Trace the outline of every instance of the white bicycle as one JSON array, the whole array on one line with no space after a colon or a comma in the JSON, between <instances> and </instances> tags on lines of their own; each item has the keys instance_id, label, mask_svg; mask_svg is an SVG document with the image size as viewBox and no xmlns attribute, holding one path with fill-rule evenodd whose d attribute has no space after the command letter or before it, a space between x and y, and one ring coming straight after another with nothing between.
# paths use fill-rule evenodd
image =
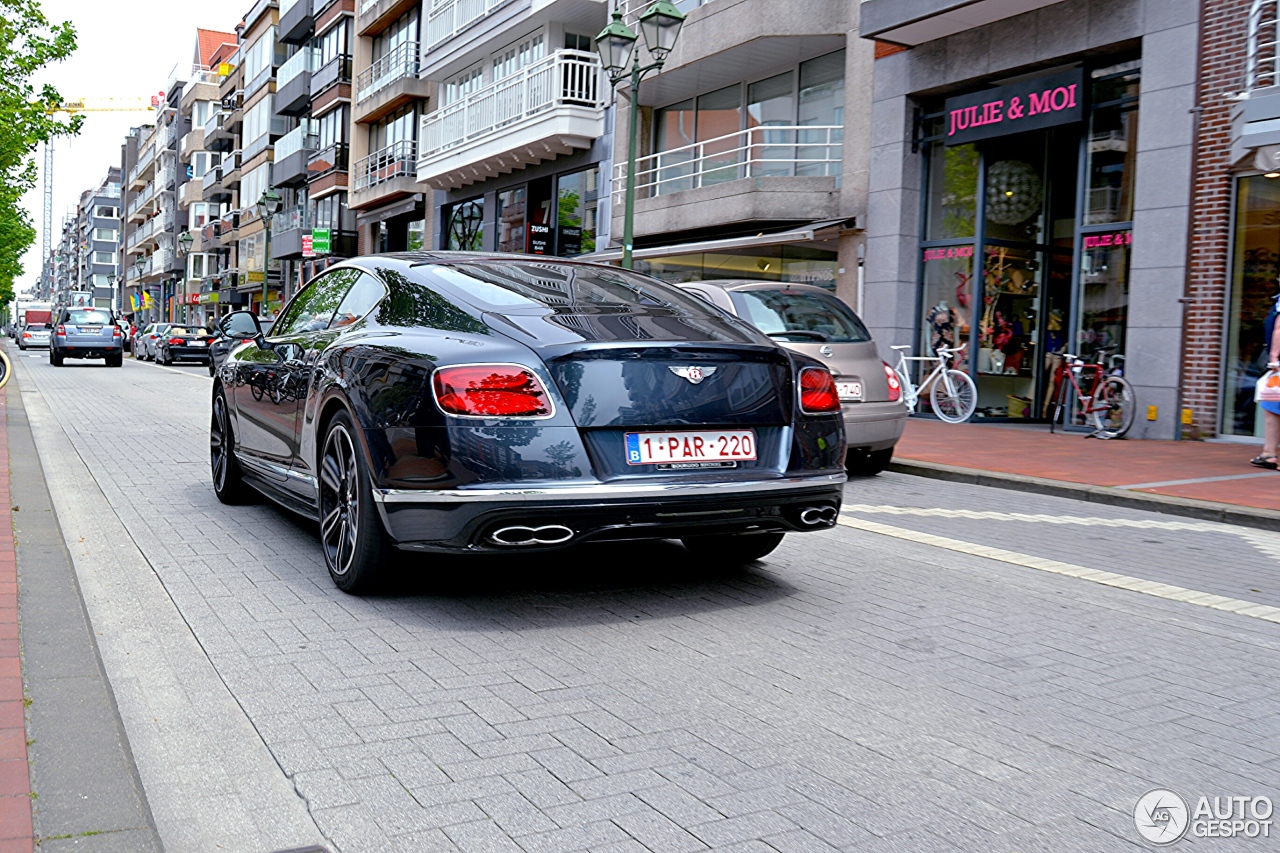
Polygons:
<instances>
[{"instance_id":1,"label":"white bicycle","mask_svg":"<svg viewBox=\"0 0 1280 853\"><path fill-rule=\"evenodd\" d=\"M903 401L910 412L915 412L923 389L931 384L930 399L933 411L939 419L949 423L961 423L973 416L977 405L977 388L971 377L965 372L948 366L952 356L958 355L964 351L965 343L956 348L938 347L935 356L909 357L904 353L912 348L907 345L891 346L900 354L895 372L901 385ZM934 368L918 387L911 381L909 362L935 362Z\"/></svg>"}]
</instances>

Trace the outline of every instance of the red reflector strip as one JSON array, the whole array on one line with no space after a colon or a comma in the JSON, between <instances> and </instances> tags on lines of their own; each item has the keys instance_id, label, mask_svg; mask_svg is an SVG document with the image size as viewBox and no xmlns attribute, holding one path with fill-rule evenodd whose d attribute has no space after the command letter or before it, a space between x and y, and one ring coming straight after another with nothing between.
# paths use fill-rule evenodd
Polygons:
<instances>
[{"instance_id":1,"label":"red reflector strip","mask_svg":"<svg viewBox=\"0 0 1280 853\"><path fill-rule=\"evenodd\" d=\"M446 414L468 417L546 417L552 414L551 404L543 387L537 377L525 367L513 364L491 364L450 367L437 370L433 379L433 389L437 403Z\"/></svg>"},{"instance_id":2,"label":"red reflector strip","mask_svg":"<svg viewBox=\"0 0 1280 853\"><path fill-rule=\"evenodd\" d=\"M807 414L827 414L842 411L837 387L834 378L830 372L822 368L806 367L800 371L800 399L802 411Z\"/></svg>"}]
</instances>

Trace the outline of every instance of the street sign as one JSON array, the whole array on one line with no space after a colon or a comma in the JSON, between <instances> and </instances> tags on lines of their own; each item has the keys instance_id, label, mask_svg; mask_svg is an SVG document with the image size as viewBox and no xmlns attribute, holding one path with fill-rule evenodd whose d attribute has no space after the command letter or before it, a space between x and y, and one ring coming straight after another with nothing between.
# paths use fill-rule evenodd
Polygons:
<instances>
[{"instance_id":1,"label":"street sign","mask_svg":"<svg viewBox=\"0 0 1280 853\"><path fill-rule=\"evenodd\" d=\"M330 239L331 233L331 229L313 229L311 235L312 251L318 255L330 253L331 249Z\"/></svg>"},{"instance_id":2,"label":"street sign","mask_svg":"<svg viewBox=\"0 0 1280 853\"><path fill-rule=\"evenodd\" d=\"M303 234L301 238L301 250L303 258L308 258L315 257L313 236L310 234Z\"/></svg>"}]
</instances>

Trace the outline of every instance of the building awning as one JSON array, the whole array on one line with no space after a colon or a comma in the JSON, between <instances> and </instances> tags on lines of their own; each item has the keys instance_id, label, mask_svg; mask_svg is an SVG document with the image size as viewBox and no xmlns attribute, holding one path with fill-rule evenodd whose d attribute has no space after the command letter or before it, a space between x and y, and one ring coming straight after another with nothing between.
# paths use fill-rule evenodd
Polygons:
<instances>
[{"instance_id":1,"label":"building awning","mask_svg":"<svg viewBox=\"0 0 1280 853\"><path fill-rule=\"evenodd\" d=\"M366 211L360 212L357 216L357 226L363 226L383 221L401 215L415 212L420 208L424 197L423 193L418 193L406 200Z\"/></svg>"},{"instance_id":2,"label":"building awning","mask_svg":"<svg viewBox=\"0 0 1280 853\"><path fill-rule=\"evenodd\" d=\"M811 242L831 238L846 230L861 230L855 217L817 221L803 227L785 231L722 239L649 247L633 250L633 258L640 259L702 253L715 253L760 247ZM579 260L607 262L620 260L623 255L622 248L617 248L579 256Z\"/></svg>"},{"instance_id":3,"label":"building awning","mask_svg":"<svg viewBox=\"0 0 1280 853\"><path fill-rule=\"evenodd\" d=\"M913 46L977 28L1054 4L1062 0L904 0L863 0L860 9L859 27L861 36L908 46Z\"/></svg>"}]
</instances>

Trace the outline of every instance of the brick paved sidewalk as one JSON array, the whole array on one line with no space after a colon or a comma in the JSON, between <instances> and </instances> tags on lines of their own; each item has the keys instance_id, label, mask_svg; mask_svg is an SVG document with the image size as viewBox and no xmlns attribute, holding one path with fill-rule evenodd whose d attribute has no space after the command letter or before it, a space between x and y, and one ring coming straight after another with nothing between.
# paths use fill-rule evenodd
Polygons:
<instances>
[{"instance_id":1,"label":"brick paved sidewalk","mask_svg":"<svg viewBox=\"0 0 1280 853\"><path fill-rule=\"evenodd\" d=\"M936 420L911 418L896 451L895 459L1095 486L1117 487L1128 491L1280 511L1280 473L1261 470L1247 463L1260 449L1255 445L1185 441L1145 441L1085 439L1080 433L1049 433L1047 426L967 424L953 426Z\"/></svg>"},{"instance_id":2,"label":"brick paved sidewalk","mask_svg":"<svg viewBox=\"0 0 1280 853\"><path fill-rule=\"evenodd\" d=\"M19 639L17 570L10 487L6 397L0 392L0 853L33 850L33 828L23 685Z\"/></svg>"}]
</instances>

